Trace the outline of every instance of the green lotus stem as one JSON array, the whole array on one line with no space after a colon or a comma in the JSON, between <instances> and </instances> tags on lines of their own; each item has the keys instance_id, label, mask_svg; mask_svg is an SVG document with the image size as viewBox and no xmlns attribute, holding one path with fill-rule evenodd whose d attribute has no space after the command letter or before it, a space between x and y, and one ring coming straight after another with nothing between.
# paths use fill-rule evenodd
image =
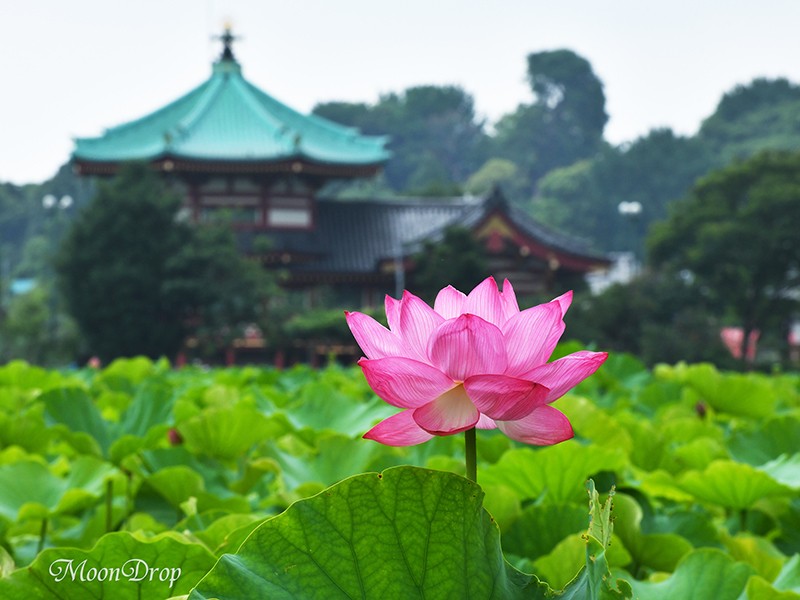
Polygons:
<instances>
[{"instance_id":1,"label":"green lotus stem","mask_svg":"<svg viewBox=\"0 0 800 600\"><path fill-rule=\"evenodd\" d=\"M112 513L113 503L113 480L109 478L106 482L106 496L105 500L106 516L106 531L107 533L112 531L113 523L113 517Z\"/></svg>"},{"instance_id":2,"label":"green lotus stem","mask_svg":"<svg viewBox=\"0 0 800 600\"><path fill-rule=\"evenodd\" d=\"M466 472L466 477L473 482L477 482L477 463L476 440L476 431L474 427L465 431L465 450Z\"/></svg>"},{"instance_id":3,"label":"green lotus stem","mask_svg":"<svg viewBox=\"0 0 800 600\"><path fill-rule=\"evenodd\" d=\"M40 532L40 537L37 549L37 554L41 553L44 548L45 540L47 532L48 524L48 520L45 516L42 521Z\"/></svg>"}]
</instances>

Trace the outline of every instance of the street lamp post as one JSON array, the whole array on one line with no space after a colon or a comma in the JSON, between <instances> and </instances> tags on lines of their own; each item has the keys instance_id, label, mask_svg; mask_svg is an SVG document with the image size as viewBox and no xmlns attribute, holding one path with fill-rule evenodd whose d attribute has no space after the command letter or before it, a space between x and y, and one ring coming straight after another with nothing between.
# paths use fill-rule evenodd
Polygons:
<instances>
[{"instance_id":1,"label":"street lamp post","mask_svg":"<svg viewBox=\"0 0 800 600\"><path fill-rule=\"evenodd\" d=\"M63 195L60 199L52 194L47 194L42 199L42 205L47 215L53 215L55 223L55 227L47 227L56 230L48 232L51 236L51 243L58 242L58 227L59 213L68 210L73 204L73 198L69 195ZM49 333L51 344L54 348L58 346L58 301L57 294L54 283L50 281L49 300Z\"/></svg>"},{"instance_id":2,"label":"street lamp post","mask_svg":"<svg viewBox=\"0 0 800 600\"><path fill-rule=\"evenodd\" d=\"M618 212L624 219L631 222L634 239L631 245L630 255L632 256L631 267L631 275L634 276L638 274L640 269L640 259L644 258L639 256L640 240L636 239L639 233L639 229L638 224L641 218L643 207L641 203L637 201L621 201L618 205Z\"/></svg>"}]
</instances>

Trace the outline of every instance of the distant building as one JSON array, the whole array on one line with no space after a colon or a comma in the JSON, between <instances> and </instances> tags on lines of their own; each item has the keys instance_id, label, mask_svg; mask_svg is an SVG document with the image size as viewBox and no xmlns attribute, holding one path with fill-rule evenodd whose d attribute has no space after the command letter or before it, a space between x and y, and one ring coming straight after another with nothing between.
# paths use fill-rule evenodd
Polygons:
<instances>
[{"instance_id":1,"label":"distant building","mask_svg":"<svg viewBox=\"0 0 800 600\"><path fill-rule=\"evenodd\" d=\"M89 176L112 176L125 161L145 160L167 177L184 196L184 210L195 223L213 221L223 209L236 228L244 251L268 265L278 265L288 272L287 287L307 291L308 304L313 304L314 290L323 285L352 307L377 305L386 293L394 294L406 271L413 270L412 256L428 241L440 239L447 228L456 225L470 228L487 247L494 275L511 279L522 294L557 290L559 280L609 267L610 261L578 241L548 229L505 201L498 189L487 197L388 199L341 201L317 196L327 182L374 176L390 158L386 137L369 136L314 115L301 115L245 80L231 48L234 37L228 29L221 38L224 48L207 81L168 105L140 119L108 129L101 137L77 139L72 159L77 173Z\"/></svg>"}]
</instances>

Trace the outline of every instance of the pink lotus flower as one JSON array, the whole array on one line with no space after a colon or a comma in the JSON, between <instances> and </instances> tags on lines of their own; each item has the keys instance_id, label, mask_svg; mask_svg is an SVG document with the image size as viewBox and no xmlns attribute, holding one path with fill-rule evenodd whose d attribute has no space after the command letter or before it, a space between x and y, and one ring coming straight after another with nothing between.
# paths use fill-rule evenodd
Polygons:
<instances>
[{"instance_id":1,"label":"pink lotus flower","mask_svg":"<svg viewBox=\"0 0 800 600\"><path fill-rule=\"evenodd\" d=\"M548 303L520 311L512 285L505 279L502 293L491 276L466 295L449 285L440 291L432 308L415 295L405 291L401 300L386 297L385 306L389 330L362 312L346 312L347 323L366 357L358 361L370 386L386 402L404 410L374 426L364 437L390 446L404 446L422 443L437 435L450 435L473 428L488 429L498 428L511 438L528 444L551 445L573 437L573 431L566 415L549 405L597 370L607 357L605 352L580 351L547 363L565 328L563 317L573 298L570 291Z\"/></svg>"}]
</instances>

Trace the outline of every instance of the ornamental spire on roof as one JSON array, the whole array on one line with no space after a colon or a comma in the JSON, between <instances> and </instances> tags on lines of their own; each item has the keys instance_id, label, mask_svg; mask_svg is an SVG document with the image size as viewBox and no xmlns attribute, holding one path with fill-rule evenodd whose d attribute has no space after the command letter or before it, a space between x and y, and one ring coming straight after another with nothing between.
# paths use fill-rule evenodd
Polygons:
<instances>
[{"instance_id":1,"label":"ornamental spire on roof","mask_svg":"<svg viewBox=\"0 0 800 600\"><path fill-rule=\"evenodd\" d=\"M242 37L240 36L236 36L232 34L232 28L230 23L226 23L224 26L224 30L222 35L212 37L223 42L223 50L220 56L220 61L228 61L237 62L233 54L232 47L233 42Z\"/></svg>"}]
</instances>

